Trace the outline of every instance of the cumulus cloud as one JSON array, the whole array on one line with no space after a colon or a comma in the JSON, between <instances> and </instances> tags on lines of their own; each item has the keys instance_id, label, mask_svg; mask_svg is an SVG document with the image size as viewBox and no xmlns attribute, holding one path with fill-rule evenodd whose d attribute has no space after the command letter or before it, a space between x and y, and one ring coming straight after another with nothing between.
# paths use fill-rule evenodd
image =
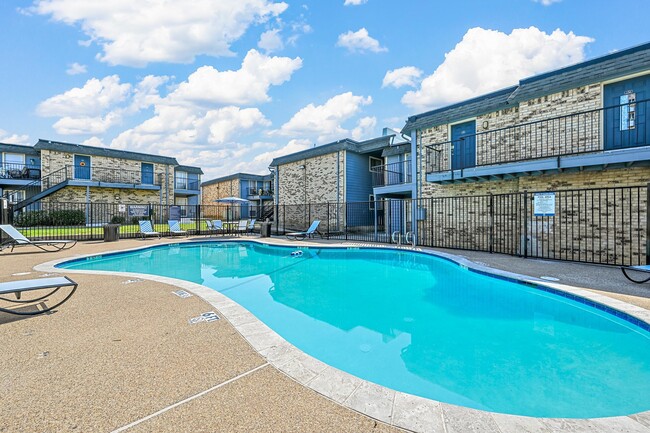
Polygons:
<instances>
[{"instance_id":1,"label":"cumulus cloud","mask_svg":"<svg viewBox=\"0 0 650 433\"><path fill-rule=\"evenodd\" d=\"M22 144L26 145L30 144L29 136L25 134L20 134L10 133L3 129L0 129L0 142L4 143L13 144Z\"/></svg>"},{"instance_id":2,"label":"cumulus cloud","mask_svg":"<svg viewBox=\"0 0 650 433\"><path fill-rule=\"evenodd\" d=\"M88 116L72 117L66 116L61 118L54 123L53 127L58 134L67 135L99 134L103 134L111 127L120 123L122 118L121 114L118 112L111 112L104 116L86 117Z\"/></svg>"},{"instance_id":3,"label":"cumulus cloud","mask_svg":"<svg viewBox=\"0 0 650 433\"><path fill-rule=\"evenodd\" d=\"M96 0L35 0L29 12L49 16L52 20L71 25L78 25L88 38L86 42L99 44L104 52L97 57L102 61L112 65L144 66L151 62L191 63L197 55L231 56L230 45L241 37L251 25L264 22L283 13L288 7L287 3L264 0L193 0L190 7L185 0L116 1Z\"/></svg>"},{"instance_id":4,"label":"cumulus cloud","mask_svg":"<svg viewBox=\"0 0 650 433\"><path fill-rule=\"evenodd\" d=\"M127 83L120 83L120 78L116 74L102 79L93 78L87 81L82 88L77 87L60 94L47 99L39 104L37 108L37 113L41 116L48 117L79 116L90 116L102 113L105 110L125 100L129 94L131 89L131 85Z\"/></svg>"},{"instance_id":5,"label":"cumulus cloud","mask_svg":"<svg viewBox=\"0 0 650 433\"><path fill-rule=\"evenodd\" d=\"M266 54L271 53L275 51L281 50L284 46L282 39L279 33L281 31L278 29L272 29L274 30L269 30L261 34L260 39L257 44L260 49L264 50Z\"/></svg>"},{"instance_id":6,"label":"cumulus cloud","mask_svg":"<svg viewBox=\"0 0 650 433\"><path fill-rule=\"evenodd\" d=\"M423 72L423 71L418 68L412 66L408 66L387 71L383 80L382 87L387 87L389 86L397 88L404 86L416 87L417 84Z\"/></svg>"},{"instance_id":7,"label":"cumulus cloud","mask_svg":"<svg viewBox=\"0 0 650 433\"><path fill-rule=\"evenodd\" d=\"M334 96L321 105L310 104L297 111L289 121L282 125L280 129L271 134L286 136L311 137L316 135L319 142L323 142L338 137L344 137L349 135L349 131L342 127L342 123L350 119L360 112L362 106L372 104L372 99L370 96L366 97L353 95L351 91Z\"/></svg>"},{"instance_id":8,"label":"cumulus cloud","mask_svg":"<svg viewBox=\"0 0 650 433\"><path fill-rule=\"evenodd\" d=\"M540 3L545 6L549 6L555 3L557 3L561 1L562 0L533 0L534 2L539 3Z\"/></svg>"},{"instance_id":9,"label":"cumulus cloud","mask_svg":"<svg viewBox=\"0 0 650 433\"><path fill-rule=\"evenodd\" d=\"M365 139L371 138L370 136L372 135L376 127L377 123L376 117L363 117L357 122L357 126L351 131L351 136L354 140L361 141Z\"/></svg>"},{"instance_id":10,"label":"cumulus cloud","mask_svg":"<svg viewBox=\"0 0 650 433\"><path fill-rule=\"evenodd\" d=\"M366 28L362 28L355 32L349 31L339 35L338 40L336 45L347 49L351 52L361 52L359 53L370 51L375 53L388 51L388 49L381 46L377 40L369 36L369 34Z\"/></svg>"},{"instance_id":11,"label":"cumulus cloud","mask_svg":"<svg viewBox=\"0 0 650 433\"><path fill-rule=\"evenodd\" d=\"M87 68L86 65L83 65L75 62L75 63L70 64L67 70L66 69L66 74L70 75L74 75L83 74L87 72Z\"/></svg>"},{"instance_id":12,"label":"cumulus cloud","mask_svg":"<svg viewBox=\"0 0 650 433\"><path fill-rule=\"evenodd\" d=\"M367 0L345 0L344 5L347 6L355 6L367 3Z\"/></svg>"},{"instance_id":13,"label":"cumulus cloud","mask_svg":"<svg viewBox=\"0 0 650 433\"><path fill-rule=\"evenodd\" d=\"M187 102L210 105L250 105L269 101L268 90L271 85L279 85L290 79L293 73L302 67L302 60L298 57L293 59L286 57L269 57L251 49L244 58L241 68L236 71L219 71L211 66L202 66L189 76L186 82L181 83L170 98L174 103Z\"/></svg>"},{"instance_id":14,"label":"cumulus cloud","mask_svg":"<svg viewBox=\"0 0 650 433\"><path fill-rule=\"evenodd\" d=\"M449 52L445 55L445 60L432 74L423 79L419 89L407 92L402 99L402 103L414 109L422 111L466 99L515 84L521 79L535 74L583 61L585 56L584 50L586 45L594 40L589 37L577 36L572 32L566 33L558 29L548 34L534 27L523 29L515 29L509 34L498 31L475 28L468 30L461 41Z\"/></svg>"}]
</instances>

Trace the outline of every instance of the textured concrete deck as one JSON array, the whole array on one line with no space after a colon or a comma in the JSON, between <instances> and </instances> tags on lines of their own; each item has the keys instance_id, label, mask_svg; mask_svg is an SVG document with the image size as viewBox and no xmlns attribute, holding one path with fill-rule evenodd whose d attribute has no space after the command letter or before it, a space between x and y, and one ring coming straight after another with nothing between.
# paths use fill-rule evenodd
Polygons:
<instances>
[{"instance_id":1,"label":"textured concrete deck","mask_svg":"<svg viewBox=\"0 0 650 433\"><path fill-rule=\"evenodd\" d=\"M266 332L245 314L235 314L228 303L211 305L198 296L182 299L170 293L179 287L140 278L97 274L68 274L81 285L77 293L54 314L23 319L0 313L0 396L0 431L379 431L401 431L386 424L393 423L421 431L583 431L611 431L614 425L621 431L650 431L650 416L620 417L599 427L599 420L578 425L571 421L546 420L491 414L433 402L394 392L389 396L390 408L381 405L387 391L352 380L304 358L279 344L271 347L258 337ZM629 284L616 268L520 259L504 256L462 252L468 258L500 268L535 276L553 276L565 283L578 282L583 287L597 287L601 293L646 308L650 307L650 287ZM46 276L32 267L56 258L153 245L160 241L123 240L118 243L83 243L63 253L34 253L25 247L12 254L0 253L0 281ZM187 320L213 308L220 305L234 323L224 320L190 325ZM351 386L345 398L337 398L337 392ZM374 419L336 403L370 414Z\"/></svg>"}]
</instances>

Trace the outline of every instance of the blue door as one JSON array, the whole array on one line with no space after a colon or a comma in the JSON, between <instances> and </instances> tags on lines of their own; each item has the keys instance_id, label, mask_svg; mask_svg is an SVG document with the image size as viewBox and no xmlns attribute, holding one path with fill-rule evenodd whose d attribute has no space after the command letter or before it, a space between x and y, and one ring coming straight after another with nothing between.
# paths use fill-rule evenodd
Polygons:
<instances>
[{"instance_id":1,"label":"blue door","mask_svg":"<svg viewBox=\"0 0 650 433\"><path fill-rule=\"evenodd\" d=\"M476 162L476 145L475 147L476 140L475 136L476 132L476 125L475 121L471 121L451 126L451 138L453 147L452 162L452 170L460 169L470 167L474 167Z\"/></svg>"},{"instance_id":2,"label":"blue door","mask_svg":"<svg viewBox=\"0 0 650 433\"><path fill-rule=\"evenodd\" d=\"M646 100L650 97L650 74L639 77L607 85L604 89L604 150L618 149L650 145L650 132L648 128L648 113Z\"/></svg>"},{"instance_id":3,"label":"blue door","mask_svg":"<svg viewBox=\"0 0 650 433\"><path fill-rule=\"evenodd\" d=\"M149 185L153 184L154 173L153 172L153 164L147 163L141 163L141 172L142 184Z\"/></svg>"},{"instance_id":4,"label":"blue door","mask_svg":"<svg viewBox=\"0 0 650 433\"><path fill-rule=\"evenodd\" d=\"M74 155L74 179L89 180L91 179L91 161L90 156L78 155Z\"/></svg>"}]
</instances>

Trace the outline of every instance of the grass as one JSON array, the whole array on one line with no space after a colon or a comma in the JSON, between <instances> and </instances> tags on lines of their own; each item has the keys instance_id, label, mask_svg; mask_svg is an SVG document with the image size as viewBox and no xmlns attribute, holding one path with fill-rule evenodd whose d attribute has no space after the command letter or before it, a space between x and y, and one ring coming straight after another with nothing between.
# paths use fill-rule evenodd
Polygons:
<instances>
[{"instance_id":1,"label":"grass","mask_svg":"<svg viewBox=\"0 0 650 433\"><path fill-rule=\"evenodd\" d=\"M103 227L67 226L59 226L57 227L16 227L19 231L29 238L50 237L72 236L89 237L103 237L104 231ZM138 225L121 225L119 230L120 234L136 234L140 232ZM168 224L153 224L154 230L163 233L167 233L169 229ZM197 226L193 223L180 224L182 230L195 230Z\"/></svg>"}]
</instances>

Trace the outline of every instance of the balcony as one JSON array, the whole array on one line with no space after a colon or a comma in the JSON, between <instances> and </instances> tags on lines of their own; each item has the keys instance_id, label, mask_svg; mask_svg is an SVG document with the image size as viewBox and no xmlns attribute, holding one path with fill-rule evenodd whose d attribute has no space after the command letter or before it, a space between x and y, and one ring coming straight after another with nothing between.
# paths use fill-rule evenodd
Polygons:
<instances>
[{"instance_id":1,"label":"balcony","mask_svg":"<svg viewBox=\"0 0 650 433\"><path fill-rule=\"evenodd\" d=\"M0 181L5 180L34 181L40 179L41 175L41 171L39 166L29 165L30 164L4 163L0 163Z\"/></svg>"},{"instance_id":2,"label":"balcony","mask_svg":"<svg viewBox=\"0 0 650 433\"><path fill-rule=\"evenodd\" d=\"M272 189L268 189L256 188L249 187L247 193L248 191L248 197L255 198L269 198L273 197L273 191Z\"/></svg>"},{"instance_id":3,"label":"balcony","mask_svg":"<svg viewBox=\"0 0 650 433\"><path fill-rule=\"evenodd\" d=\"M444 183L449 182L500 179L525 175L583 169L587 167L604 167L614 165L632 165L641 161L650 161L650 117L648 99L629 103L531 122L465 136L456 140L438 143L426 146L426 169L428 181Z\"/></svg>"},{"instance_id":4,"label":"balcony","mask_svg":"<svg viewBox=\"0 0 650 433\"><path fill-rule=\"evenodd\" d=\"M410 159L405 161L398 162L377 166L371 167L372 183L372 187L380 187L405 184L407 183L411 183L412 179L411 170L411 163Z\"/></svg>"}]
</instances>

